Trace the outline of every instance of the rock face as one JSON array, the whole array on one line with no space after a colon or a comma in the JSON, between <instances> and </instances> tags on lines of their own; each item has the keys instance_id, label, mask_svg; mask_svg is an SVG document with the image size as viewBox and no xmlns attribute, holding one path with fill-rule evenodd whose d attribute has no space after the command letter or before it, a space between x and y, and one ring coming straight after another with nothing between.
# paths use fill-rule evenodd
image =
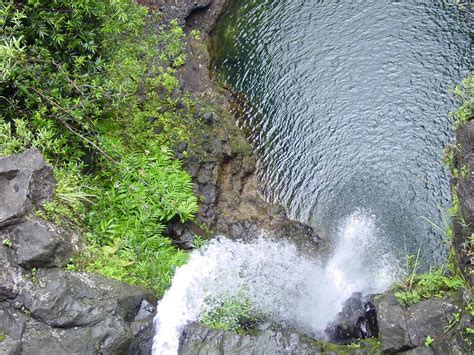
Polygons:
<instances>
[{"instance_id":1,"label":"rock face","mask_svg":"<svg viewBox=\"0 0 474 355\"><path fill-rule=\"evenodd\" d=\"M79 241L77 235L33 216L34 208L53 198L56 180L37 149L31 149L22 154L0 159L0 200L5 202L0 205L0 242L0 297L0 354L147 354L151 353L152 327L156 301L152 294L142 289L97 275L66 271L59 268L64 266L78 249Z\"/></svg>"},{"instance_id":2,"label":"rock face","mask_svg":"<svg viewBox=\"0 0 474 355\"><path fill-rule=\"evenodd\" d=\"M349 349L316 341L296 333L271 331L262 331L258 335L250 336L244 336L225 331L210 329L195 323L188 326L180 340L179 355L214 355L218 354L223 355L246 354L274 355L279 354L340 354L344 353L359 354L369 354L370 349L358 350ZM370 352L374 354L378 354L378 352Z\"/></svg>"},{"instance_id":3,"label":"rock face","mask_svg":"<svg viewBox=\"0 0 474 355\"><path fill-rule=\"evenodd\" d=\"M381 297L375 301L380 337L384 353L396 353L410 350L416 353L425 348L425 341L428 336L435 340L430 347L430 351L436 354L443 354L464 353L467 349L463 348L462 339L460 341L447 333L450 322L454 320L453 315L461 310L461 307L457 306L454 298L448 296L438 299L429 299L421 301L405 309L401 306L393 295L388 294Z\"/></svg>"},{"instance_id":4,"label":"rock face","mask_svg":"<svg viewBox=\"0 0 474 355\"><path fill-rule=\"evenodd\" d=\"M360 339L363 339L373 337L378 337L379 333L375 308L373 301L374 296L370 296L363 299L362 294L358 292L352 295L344 304L341 312L338 313L335 320L329 323L325 331L331 341L342 344L349 344Z\"/></svg>"},{"instance_id":5,"label":"rock face","mask_svg":"<svg viewBox=\"0 0 474 355\"><path fill-rule=\"evenodd\" d=\"M457 151L455 155L455 166L460 173L458 177L454 179L453 183L456 188L460 204L460 212L464 221L462 221L458 218L454 219L453 239L457 254L458 264L466 278L470 279L471 286L474 284L474 245L472 242L471 237L474 232L474 175L473 171L474 165L474 121L469 121L459 127L456 131L456 136L459 149Z\"/></svg>"}]
</instances>

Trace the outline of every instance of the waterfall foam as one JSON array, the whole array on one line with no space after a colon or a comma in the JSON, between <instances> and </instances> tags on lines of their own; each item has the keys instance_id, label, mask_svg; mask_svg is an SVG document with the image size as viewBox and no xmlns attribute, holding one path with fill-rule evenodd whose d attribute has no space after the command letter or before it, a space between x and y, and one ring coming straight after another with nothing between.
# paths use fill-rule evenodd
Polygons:
<instances>
[{"instance_id":1,"label":"waterfall foam","mask_svg":"<svg viewBox=\"0 0 474 355\"><path fill-rule=\"evenodd\" d=\"M153 355L176 354L179 346L179 339L184 328L189 323L197 320L206 308L206 299L210 296L221 296L232 297L243 293L252 303L257 310L263 312L272 321L314 336L320 334L327 324L340 310L344 301L355 291L362 291L366 293L380 292L386 289L393 281L395 274L395 267L380 231L376 229L375 217L362 212L356 212L347 218L340 226L335 248L326 262L317 256L313 258L300 253L295 246L288 242L271 240L261 237L249 243L231 240L224 237L215 238L205 247L192 253L188 263L177 270L170 288L158 305L155 321L155 334L153 348Z\"/></svg>"}]
</instances>

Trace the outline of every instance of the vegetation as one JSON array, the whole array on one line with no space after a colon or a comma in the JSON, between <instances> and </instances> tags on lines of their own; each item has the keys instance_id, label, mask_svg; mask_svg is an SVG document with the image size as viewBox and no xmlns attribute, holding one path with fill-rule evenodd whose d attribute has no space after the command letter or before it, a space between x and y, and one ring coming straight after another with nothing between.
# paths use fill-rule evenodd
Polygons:
<instances>
[{"instance_id":1,"label":"vegetation","mask_svg":"<svg viewBox=\"0 0 474 355\"><path fill-rule=\"evenodd\" d=\"M208 310L204 312L200 319L202 323L212 328L232 331L242 335L248 334L258 326L258 324L262 322L264 318L254 307L251 301L240 293L239 295L231 297L227 297L214 298L206 300L208 306Z\"/></svg>"},{"instance_id":2,"label":"vegetation","mask_svg":"<svg viewBox=\"0 0 474 355\"><path fill-rule=\"evenodd\" d=\"M418 302L422 299L426 299L432 297L436 297L438 298L443 296L448 292L457 290L464 285L464 281L460 275L445 273L443 269L439 269L432 272L421 274L413 274L403 286L403 290L395 293L395 295L401 304L407 306Z\"/></svg>"},{"instance_id":3,"label":"vegetation","mask_svg":"<svg viewBox=\"0 0 474 355\"><path fill-rule=\"evenodd\" d=\"M474 78L470 75L463 80L462 80L461 84L456 86L453 92L453 94L458 103L458 109L454 113L455 120L457 125L461 124L474 119Z\"/></svg>"},{"instance_id":4,"label":"vegetation","mask_svg":"<svg viewBox=\"0 0 474 355\"><path fill-rule=\"evenodd\" d=\"M192 218L197 209L197 200L193 194L191 180L174 157L172 147L189 139L189 122L194 101L179 93L174 71L185 62L183 31L175 21L158 31L156 27L157 17L132 0L92 0L86 1L60 0L1 0L0 5L0 148L0 156L21 152L30 147L37 147L53 167L59 182L55 200L38 212L41 216L80 230L86 237L89 247L69 268L96 271L115 278L152 288L159 297L168 286L175 268L186 260L186 254L176 249L161 233L166 223L177 215L182 221Z\"/></svg>"},{"instance_id":5,"label":"vegetation","mask_svg":"<svg viewBox=\"0 0 474 355\"><path fill-rule=\"evenodd\" d=\"M448 316L450 321L444 332L457 330L469 346L473 346L469 336L473 334L473 329L469 327L463 329L461 325L461 319L464 315L474 317L474 307L472 301L472 285L465 279L456 262L456 251L452 242L453 234L452 223L448 223L444 231L450 245L450 251L447 266L421 274L417 274L418 264L418 255L407 258L408 269L412 270L410 274L397 285L398 289L395 295L402 305L407 306L431 297L441 297L445 295L462 289L462 309L458 312ZM454 95L459 104L457 109L453 114L456 121L456 128L474 118L474 82L471 75L465 79L454 89ZM462 166L460 169L456 168L455 158L461 147L457 145L450 145L445 151L445 162L456 178L468 179L471 170L470 166ZM460 207L460 202L455 186L452 190L452 203L449 213L453 220L460 224L463 228L470 229L463 217ZM427 336L425 340L425 346L429 347L437 339ZM472 250L474 233L467 242Z\"/></svg>"}]
</instances>

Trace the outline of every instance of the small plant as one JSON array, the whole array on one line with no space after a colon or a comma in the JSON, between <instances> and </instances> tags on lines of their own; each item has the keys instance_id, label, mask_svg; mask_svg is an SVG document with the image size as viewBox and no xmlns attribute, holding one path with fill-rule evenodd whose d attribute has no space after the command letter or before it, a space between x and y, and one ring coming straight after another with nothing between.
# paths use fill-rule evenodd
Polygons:
<instances>
[{"instance_id":1,"label":"small plant","mask_svg":"<svg viewBox=\"0 0 474 355\"><path fill-rule=\"evenodd\" d=\"M458 324L459 324L461 319L461 313L459 312L457 312L452 315L453 316L450 320L449 318L449 323L445 328L445 332L446 332L455 327L457 323Z\"/></svg>"},{"instance_id":2,"label":"small plant","mask_svg":"<svg viewBox=\"0 0 474 355\"><path fill-rule=\"evenodd\" d=\"M353 349L361 349L362 347L362 345L358 342L353 342L349 344L348 343L347 347Z\"/></svg>"},{"instance_id":3,"label":"small plant","mask_svg":"<svg viewBox=\"0 0 474 355\"><path fill-rule=\"evenodd\" d=\"M206 245L208 241L202 237L198 235L195 235L193 239L192 245L194 249L199 249Z\"/></svg>"},{"instance_id":4,"label":"small plant","mask_svg":"<svg viewBox=\"0 0 474 355\"><path fill-rule=\"evenodd\" d=\"M419 266L420 250L419 248L416 256L411 255L407 257L407 269L412 271L407 277L399 282L398 287L402 289L394 294L399 303L405 306L409 306L420 301L422 299L426 299L432 297L443 297L447 292L456 290L460 288L464 285L464 281L461 276L452 272L450 273L446 270L442 268L437 270L421 274L416 274Z\"/></svg>"},{"instance_id":5,"label":"small plant","mask_svg":"<svg viewBox=\"0 0 474 355\"><path fill-rule=\"evenodd\" d=\"M3 245L9 248L13 247L12 246L12 243L10 239L4 239L2 242Z\"/></svg>"},{"instance_id":6,"label":"small plant","mask_svg":"<svg viewBox=\"0 0 474 355\"><path fill-rule=\"evenodd\" d=\"M459 125L468 121L474 119L474 78L470 75L463 80L462 80L461 84L456 86L453 92L455 98L458 103L458 109L454 112L454 116L456 120L456 124Z\"/></svg>"},{"instance_id":7,"label":"small plant","mask_svg":"<svg viewBox=\"0 0 474 355\"><path fill-rule=\"evenodd\" d=\"M255 309L251 301L240 293L239 295L227 298L223 300L216 300L215 298L211 298L206 301L207 309L201 317L202 323L212 328L232 331L242 335L247 334L252 330L256 328L259 323L261 323L264 317Z\"/></svg>"},{"instance_id":8,"label":"small plant","mask_svg":"<svg viewBox=\"0 0 474 355\"><path fill-rule=\"evenodd\" d=\"M37 268L33 268L31 271L30 275L31 281L35 284L39 283L38 282L38 278L37 277L38 270Z\"/></svg>"},{"instance_id":9,"label":"small plant","mask_svg":"<svg viewBox=\"0 0 474 355\"><path fill-rule=\"evenodd\" d=\"M425 344L424 342L425 347L430 347L431 345L434 341L433 337L432 339L431 336L427 336L425 339Z\"/></svg>"},{"instance_id":10,"label":"small plant","mask_svg":"<svg viewBox=\"0 0 474 355\"><path fill-rule=\"evenodd\" d=\"M195 29L194 29L190 31L190 35L193 39L197 39L196 40L200 38L201 34L199 30Z\"/></svg>"}]
</instances>

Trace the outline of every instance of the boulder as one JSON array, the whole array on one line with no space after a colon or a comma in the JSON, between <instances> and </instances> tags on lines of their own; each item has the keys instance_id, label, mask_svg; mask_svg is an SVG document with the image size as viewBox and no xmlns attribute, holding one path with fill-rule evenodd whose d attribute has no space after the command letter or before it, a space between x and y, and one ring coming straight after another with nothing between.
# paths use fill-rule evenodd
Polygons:
<instances>
[{"instance_id":1,"label":"boulder","mask_svg":"<svg viewBox=\"0 0 474 355\"><path fill-rule=\"evenodd\" d=\"M71 234L49 222L36 219L32 219L19 224L15 227L11 233L12 246L16 253L18 264L26 269L41 268L62 267L66 265L72 255L77 248L73 243L76 238L71 238Z\"/></svg>"},{"instance_id":2,"label":"boulder","mask_svg":"<svg viewBox=\"0 0 474 355\"><path fill-rule=\"evenodd\" d=\"M224 354L289 354L293 353L300 354L320 354L322 349L316 345L294 333L287 333L268 331L264 331L256 336L244 336L226 331L211 329L196 323L194 323L186 328L180 340L180 345L178 354L182 355L193 354L205 355Z\"/></svg>"},{"instance_id":3,"label":"boulder","mask_svg":"<svg viewBox=\"0 0 474 355\"><path fill-rule=\"evenodd\" d=\"M123 322L117 322L117 319L106 319L99 323L91 327L55 328L29 317L18 311L4 311L0 315L0 332L5 332L5 338L4 342L0 343L0 353L5 354L45 355L94 354L130 354L129 349L132 337L129 330Z\"/></svg>"},{"instance_id":4,"label":"boulder","mask_svg":"<svg viewBox=\"0 0 474 355\"><path fill-rule=\"evenodd\" d=\"M18 222L25 214L31 210L32 206L38 206L51 199L55 191L56 181L51 168L47 166L39 151L35 148L31 148L23 153L0 158L0 194L3 202L0 206L0 228Z\"/></svg>"},{"instance_id":5,"label":"boulder","mask_svg":"<svg viewBox=\"0 0 474 355\"><path fill-rule=\"evenodd\" d=\"M363 339L371 337L378 337L378 328L375 308L373 304L374 296L369 296L364 300L360 291L352 294L350 298L346 300L343 306L342 311L338 313L335 319L329 323L325 331L331 341L336 343L345 344L349 344L360 339Z\"/></svg>"},{"instance_id":6,"label":"boulder","mask_svg":"<svg viewBox=\"0 0 474 355\"><path fill-rule=\"evenodd\" d=\"M108 319L117 321L117 317L124 322L131 322L139 310L143 300L147 299L152 303L154 299L151 294L138 287L126 284L94 274L74 272L69 272L59 269L42 269L37 272L34 284L23 291L24 304L34 318L54 327L65 328L91 326Z\"/></svg>"},{"instance_id":7,"label":"boulder","mask_svg":"<svg viewBox=\"0 0 474 355\"><path fill-rule=\"evenodd\" d=\"M390 354L409 350L420 347L424 347L425 340L429 335L432 339L443 338L445 335L445 330L449 324L450 317L448 316L460 311L453 298L449 296L438 299L434 298L423 300L405 309L398 302L392 294L387 294L375 300L380 337L384 353ZM442 347L444 343L435 341L434 345L438 347ZM454 341L450 340L448 342L452 347L457 346Z\"/></svg>"},{"instance_id":8,"label":"boulder","mask_svg":"<svg viewBox=\"0 0 474 355\"><path fill-rule=\"evenodd\" d=\"M172 240L174 244L180 248L185 249L193 249L193 242L196 235L204 236L205 232L197 225L191 221L183 223L178 219L180 218L175 218L168 224L163 234Z\"/></svg>"},{"instance_id":9,"label":"boulder","mask_svg":"<svg viewBox=\"0 0 474 355\"><path fill-rule=\"evenodd\" d=\"M180 339L178 354L183 355L213 355L218 354L222 355L245 354L273 355L282 354L303 354L307 355L316 354L354 354L358 355L367 354L381 354L373 345L368 343L362 344L361 349L356 350L343 345L332 344L316 340L307 336L290 331L280 331L264 330L252 335L241 335L227 331L212 329L197 323L192 323L186 327Z\"/></svg>"},{"instance_id":10,"label":"boulder","mask_svg":"<svg viewBox=\"0 0 474 355\"><path fill-rule=\"evenodd\" d=\"M97 275L75 272L69 272L59 269L40 269L31 281L24 283L21 294L18 295L15 307L25 313L11 308L4 311L5 318L0 321L0 333L4 333L9 339L9 347L13 349L19 346L24 354L150 354L153 329L152 325L154 316L156 299L148 292L143 289Z\"/></svg>"},{"instance_id":11,"label":"boulder","mask_svg":"<svg viewBox=\"0 0 474 355\"><path fill-rule=\"evenodd\" d=\"M393 295L384 295L381 299L375 301L375 306L377 310L377 318L381 340L383 344L383 348L385 352L393 352L407 350L413 347L411 343L406 320L406 315L404 309Z\"/></svg>"}]
</instances>

